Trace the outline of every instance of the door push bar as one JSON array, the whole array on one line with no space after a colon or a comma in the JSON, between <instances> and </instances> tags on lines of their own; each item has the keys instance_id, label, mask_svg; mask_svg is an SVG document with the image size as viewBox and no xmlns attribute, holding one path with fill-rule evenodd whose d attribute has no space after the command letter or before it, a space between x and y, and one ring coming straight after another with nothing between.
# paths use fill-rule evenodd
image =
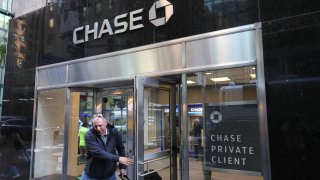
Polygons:
<instances>
[{"instance_id":1,"label":"door push bar","mask_svg":"<svg viewBox=\"0 0 320 180\"><path fill-rule=\"evenodd\" d=\"M165 159L170 157L171 156L166 156L164 157L153 159L146 161L139 161L139 165L143 165L151 162L158 161Z\"/></svg>"}]
</instances>

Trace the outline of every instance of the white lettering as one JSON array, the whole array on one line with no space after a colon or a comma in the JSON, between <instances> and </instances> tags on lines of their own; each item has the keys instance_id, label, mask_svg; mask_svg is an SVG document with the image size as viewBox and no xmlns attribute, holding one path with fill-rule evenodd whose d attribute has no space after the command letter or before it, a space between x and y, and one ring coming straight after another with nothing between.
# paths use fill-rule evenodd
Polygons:
<instances>
[{"instance_id":1,"label":"white lettering","mask_svg":"<svg viewBox=\"0 0 320 180\"><path fill-rule=\"evenodd\" d=\"M235 158L234 160L234 164L239 165L240 165L240 159L239 158Z\"/></svg>"},{"instance_id":2,"label":"white lettering","mask_svg":"<svg viewBox=\"0 0 320 180\"><path fill-rule=\"evenodd\" d=\"M219 146L213 145L211 145L211 152L215 152L216 150L216 152L227 153L244 154L252 154L250 155L254 154L254 150L253 147L239 146L225 146L217 145Z\"/></svg>"},{"instance_id":3,"label":"white lettering","mask_svg":"<svg viewBox=\"0 0 320 180\"><path fill-rule=\"evenodd\" d=\"M210 140L216 142L214 141L227 142L242 142L241 135L218 135L212 134Z\"/></svg>"},{"instance_id":4,"label":"white lettering","mask_svg":"<svg viewBox=\"0 0 320 180\"><path fill-rule=\"evenodd\" d=\"M216 146L214 145L211 146L211 150L213 153L216 149Z\"/></svg>"},{"instance_id":5,"label":"white lettering","mask_svg":"<svg viewBox=\"0 0 320 180\"><path fill-rule=\"evenodd\" d=\"M241 151L239 147L236 148L236 153L241 153ZM244 155L245 153L245 147L243 147L244 149Z\"/></svg>"},{"instance_id":6,"label":"white lettering","mask_svg":"<svg viewBox=\"0 0 320 180\"><path fill-rule=\"evenodd\" d=\"M213 161L211 162L216 164L215 158L217 157L213 156L212 156L211 160Z\"/></svg>"},{"instance_id":7,"label":"white lettering","mask_svg":"<svg viewBox=\"0 0 320 180\"><path fill-rule=\"evenodd\" d=\"M211 141L215 141L215 135L211 135Z\"/></svg>"},{"instance_id":8,"label":"white lettering","mask_svg":"<svg viewBox=\"0 0 320 180\"><path fill-rule=\"evenodd\" d=\"M229 149L230 153L234 153L233 152L234 147L232 146L230 147L229 145Z\"/></svg>"},{"instance_id":9,"label":"white lettering","mask_svg":"<svg viewBox=\"0 0 320 180\"><path fill-rule=\"evenodd\" d=\"M94 23L93 30L92 28L91 30L89 25L82 26L74 29L73 34L73 42L74 44L78 44L89 41L89 35L93 33L93 39L97 39L102 37L103 35L107 33L109 35L118 34L127 31L128 27L128 22L124 21L120 21L125 18L126 18L128 13L124 13L115 17L114 22L114 27L120 29L115 30L114 34L110 23L108 19L104 19L100 28L99 33L98 32L99 23L97 22ZM136 15L140 13L144 10L143 9L140 9L130 12L130 18L129 16L130 26L130 30L136 30L134 29L144 28L143 24L137 22L142 20L142 16L140 16ZM80 39L79 36L79 32L84 30L84 39Z\"/></svg>"},{"instance_id":10,"label":"white lettering","mask_svg":"<svg viewBox=\"0 0 320 180\"><path fill-rule=\"evenodd\" d=\"M222 135L217 135L217 141L222 141L223 137L222 139Z\"/></svg>"},{"instance_id":11,"label":"white lettering","mask_svg":"<svg viewBox=\"0 0 320 180\"><path fill-rule=\"evenodd\" d=\"M122 33L126 31L127 31L128 25L128 23L124 21L123 22L119 22L119 18L120 19L127 17L127 13L123 14L122 14L115 17L114 22L115 27L123 27L119 29L114 32L114 34L117 34Z\"/></svg>"},{"instance_id":12,"label":"white lettering","mask_svg":"<svg viewBox=\"0 0 320 180\"><path fill-rule=\"evenodd\" d=\"M85 41L88 41L89 39L89 34L93 33L94 35L94 39L97 39L97 36L98 32L97 34L98 29L97 31L98 27L98 22L96 22L94 23L94 27L91 31L89 28L90 28L89 25L86 25L85 28Z\"/></svg>"},{"instance_id":13,"label":"white lettering","mask_svg":"<svg viewBox=\"0 0 320 180\"><path fill-rule=\"evenodd\" d=\"M134 25L134 22L142 20L142 16L133 17L135 16L133 15L135 15L142 12L143 11L143 7L142 9L140 9L130 12L130 28L128 29L133 30L145 27L142 25L144 24L140 24Z\"/></svg>"},{"instance_id":14,"label":"white lettering","mask_svg":"<svg viewBox=\"0 0 320 180\"><path fill-rule=\"evenodd\" d=\"M98 37L99 38L101 38L103 34L108 33L110 36L111 34L112 36L113 32L108 19L104 19L103 23L102 23Z\"/></svg>"},{"instance_id":15,"label":"white lettering","mask_svg":"<svg viewBox=\"0 0 320 180\"><path fill-rule=\"evenodd\" d=\"M108 19L104 19L100 28L99 33L98 31L99 23L95 22L91 30L89 25L78 27L73 30L73 43L76 44L85 43L83 42L89 41L89 35L93 33L93 39L97 39L102 37L103 35L107 33L111 35L122 33L127 31L129 25L129 30L133 30L145 27L142 23L143 18L142 16L143 8L129 12L129 22L123 19L127 17L128 13L126 13L119 15L114 18L113 24L110 24ZM149 12L149 21L156 26L164 25L169 19L173 14L173 5L165 0L166 1L160 2L155 2ZM165 17L157 17L156 12L155 13L156 8L164 8L165 12ZM156 23L160 20L160 21L164 23ZM83 37L78 37L81 33ZM113 31L112 27L117 29ZM202 111L202 108L199 108L199 111ZM157 7L154 6L158 3ZM164 2L166 4L160 4ZM164 21L162 20L167 19Z\"/></svg>"},{"instance_id":16,"label":"white lettering","mask_svg":"<svg viewBox=\"0 0 320 180\"><path fill-rule=\"evenodd\" d=\"M202 112L202 108L190 108L190 111L193 112Z\"/></svg>"},{"instance_id":17,"label":"white lettering","mask_svg":"<svg viewBox=\"0 0 320 180\"><path fill-rule=\"evenodd\" d=\"M230 142L235 142L235 138L234 135L230 135Z\"/></svg>"},{"instance_id":18,"label":"white lettering","mask_svg":"<svg viewBox=\"0 0 320 180\"><path fill-rule=\"evenodd\" d=\"M219 164L236 165L240 165L245 166L246 164L246 158L242 158L232 157L228 156L230 157L221 156L223 157L219 156L212 156L211 158L211 162L215 164Z\"/></svg>"},{"instance_id":19,"label":"white lettering","mask_svg":"<svg viewBox=\"0 0 320 180\"><path fill-rule=\"evenodd\" d=\"M85 40L81 39L78 40L77 32L83 30L84 28L84 26L80 26L82 27L75 28L73 32L73 43L76 44L83 43L84 41Z\"/></svg>"},{"instance_id":20,"label":"white lettering","mask_svg":"<svg viewBox=\"0 0 320 180\"><path fill-rule=\"evenodd\" d=\"M254 154L253 149L253 147L249 147L249 154Z\"/></svg>"},{"instance_id":21,"label":"white lettering","mask_svg":"<svg viewBox=\"0 0 320 180\"><path fill-rule=\"evenodd\" d=\"M242 142L241 137L241 135L237 135L237 142Z\"/></svg>"}]
</instances>

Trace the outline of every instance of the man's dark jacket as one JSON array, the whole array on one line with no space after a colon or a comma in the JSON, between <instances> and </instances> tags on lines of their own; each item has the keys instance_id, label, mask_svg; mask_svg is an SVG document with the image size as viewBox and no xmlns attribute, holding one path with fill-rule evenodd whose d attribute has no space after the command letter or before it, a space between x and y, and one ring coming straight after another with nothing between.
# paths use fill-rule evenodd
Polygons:
<instances>
[{"instance_id":1,"label":"man's dark jacket","mask_svg":"<svg viewBox=\"0 0 320 180\"><path fill-rule=\"evenodd\" d=\"M87 175L93 178L106 178L112 176L116 170L116 166L120 156L125 156L125 148L123 144L122 139L120 135L113 126L107 125L108 132L106 145L103 141L100 135L92 128L86 133L85 138L86 145L87 149L87 153L85 169L84 170ZM119 163L120 169L125 169L126 166ZM118 155L116 154L116 150L118 151Z\"/></svg>"}]
</instances>

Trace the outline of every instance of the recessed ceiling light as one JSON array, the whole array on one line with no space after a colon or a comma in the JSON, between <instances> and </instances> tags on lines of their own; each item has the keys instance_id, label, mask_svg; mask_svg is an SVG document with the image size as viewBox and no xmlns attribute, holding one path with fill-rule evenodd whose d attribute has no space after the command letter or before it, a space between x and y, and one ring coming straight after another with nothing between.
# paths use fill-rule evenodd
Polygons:
<instances>
[{"instance_id":1,"label":"recessed ceiling light","mask_svg":"<svg viewBox=\"0 0 320 180\"><path fill-rule=\"evenodd\" d=\"M252 78L256 78L256 74L250 74L251 79Z\"/></svg>"},{"instance_id":2,"label":"recessed ceiling light","mask_svg":"<svg viewBox=\"0 0 320 180\"><path fill-rule=\"evenodd\" d=\"M187 84L195 84L195 82L191 80L187 80Z\"/></svg>"},{"instance_id":3,"label":"recessed ceiling light","mask_svg":"<svg viewBox=\"0 0 320 180\"><path fill-rule=\"evenodd\" d=\"M218 78L210 78L211 81L217 82L230 81L231 79L227 77L220 77Z\"/></svg>"}]
</instances>

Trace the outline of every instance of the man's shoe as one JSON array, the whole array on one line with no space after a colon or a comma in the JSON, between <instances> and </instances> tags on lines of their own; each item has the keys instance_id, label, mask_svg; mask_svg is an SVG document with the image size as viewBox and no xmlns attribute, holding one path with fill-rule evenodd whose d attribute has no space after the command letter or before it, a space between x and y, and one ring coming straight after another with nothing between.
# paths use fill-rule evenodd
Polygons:
<instances>
[{"instance_id":1,"label":"man's shoe","mask_svg":"<svg viewBox=\"0 0 320 180\"><path fill-rule=\"evenodd\" d=\"M20 174L19 173L17 174L12 177L12 179L16 179L20 177Z\"/></svg>"}]
</instances>

